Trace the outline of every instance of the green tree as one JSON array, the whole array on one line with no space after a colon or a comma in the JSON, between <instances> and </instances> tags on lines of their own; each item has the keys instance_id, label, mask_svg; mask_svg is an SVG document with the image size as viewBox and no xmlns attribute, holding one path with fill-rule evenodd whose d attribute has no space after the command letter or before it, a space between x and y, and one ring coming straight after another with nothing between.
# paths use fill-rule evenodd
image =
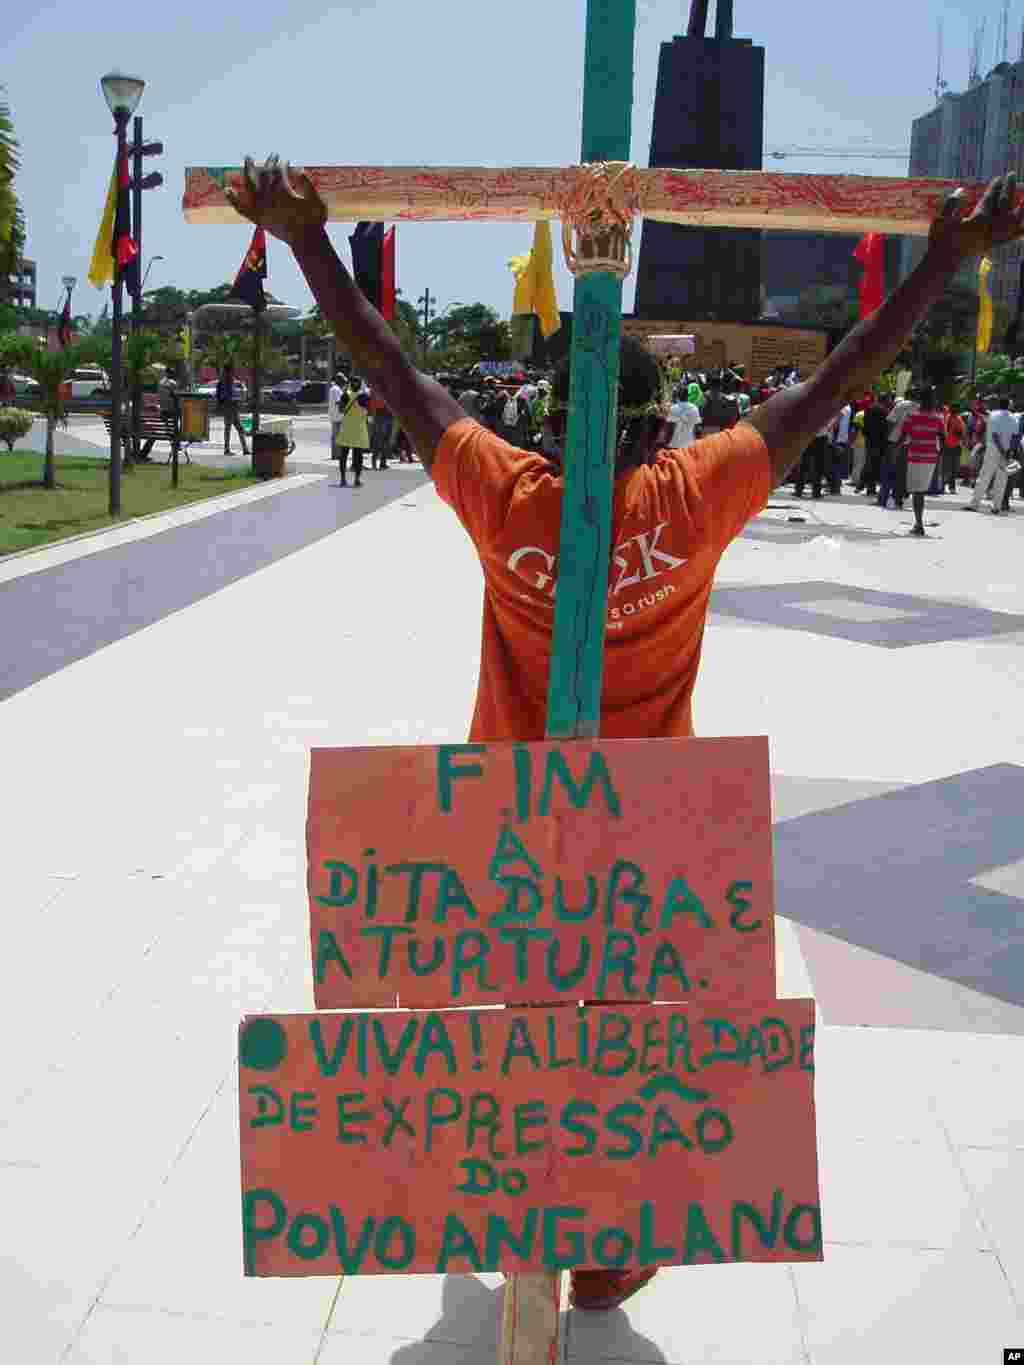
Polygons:
<instances>
[{"instance_id":1,"label":"green tree","mask_svg":"<svg viewBox=\"0 0 1024 1365\"><path fill-rule=\"evenodd\" d=\"M67 426L66 403L62 387L76 368L90 364L101 363L107 353L105 347L92 338L73 343L66 348L50 351L31 338L8 334L0 337L0 363L33 378L41 390L39 404L46 419L46 439L43 476L43 485L50 489L55 488L54 438L57 425Z\"/></svg>"}]
</instances>

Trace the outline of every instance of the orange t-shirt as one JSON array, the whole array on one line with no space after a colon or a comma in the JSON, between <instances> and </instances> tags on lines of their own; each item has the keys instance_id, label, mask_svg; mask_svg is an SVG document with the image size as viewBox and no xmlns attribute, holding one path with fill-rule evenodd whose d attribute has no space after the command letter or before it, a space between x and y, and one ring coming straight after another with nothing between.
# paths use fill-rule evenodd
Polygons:
<instances>
[{"instance_id":1,"label":"orange t-shirt","mask_svg":"<svg viewBox=\"0 0 1024 1365\"><path fill-rule=\"evenodd\" d=\"M765 507L773 484L765 440L753 426L744 423L683 450L661 450L654 465L634 468L617 477L614 494L601 733L606 738L684 737L692 734L691 700L697 674L713 575L723 551L751 517ZM480 678L470 737L474 741L535 740L544 737L562 501L562 480L543 457L515 448L469 418L450 425L438 445L431 474L441 497L453 508L477 548L485 578Z\"/></svg>"}]
</instances>

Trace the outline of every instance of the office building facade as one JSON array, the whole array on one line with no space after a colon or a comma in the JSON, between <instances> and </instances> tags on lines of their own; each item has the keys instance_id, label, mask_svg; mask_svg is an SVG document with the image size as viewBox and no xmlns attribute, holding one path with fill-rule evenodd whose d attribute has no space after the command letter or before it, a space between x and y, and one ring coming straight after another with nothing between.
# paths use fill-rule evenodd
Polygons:
<instances>
[{"instance_id":1,"label":"office building facade","mask_svg":"<svg viewBox=\"0 0 1024 1365\"><path fill-rule=\"evenodd\" d=\"M17 308L36 308L36 265L34 261L22 258L20 268L8 276L10 302Z\"/></svg>"},{"instance_id":2,"label":"office building facade","mask_svg":"<svg viewBox=\"0 0 1024 1365\"><path fill-rule=\"evenodd\" d=\"M909 176L947 179L966 183L987 181L997 175L1013 171L1024 178L1024 62L998 64L985 78L961 93L947 92L934 109L912 122ZM992 253L993 268L989 281L993 300L1015 310L1017 304L1021 263L1024 258L1024 247L1014 243ZM904 247L901 266L905 275L921 257L925 247L923 239L907 238ZM973 287L976 277L973 262L964 275L964 283Z\"/></svg>"}]
</instances>

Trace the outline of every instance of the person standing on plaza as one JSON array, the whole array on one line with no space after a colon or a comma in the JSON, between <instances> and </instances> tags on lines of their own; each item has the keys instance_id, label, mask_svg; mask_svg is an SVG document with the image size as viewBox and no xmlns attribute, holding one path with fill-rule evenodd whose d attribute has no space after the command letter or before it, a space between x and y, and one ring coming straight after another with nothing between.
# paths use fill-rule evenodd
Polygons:
<instances>
[{"instance_id":1,"label":"person standing on plaza","mask_svg":"<svg viewBox=\"0 0 1024 1365\"><path fill-rule=\"evenodd\" d=\"M371 427L371 463L374 470L384 470L388 468L387 459L390 452L393 427L393 416L384 401L375 390L369 398L369 408Z\"/></svg>"},{"instance_id":2,"label":"person standing on plaza","mask_svg":"<svg viewBox=\"0 0 1024 1365\"><path fill-rule=\"evenodd\" d=\"M996 178L972 215L964 217L962 192L950 196L932 225L923 258L892 295L849 333L808 379L759 406L746 421L681 451L665 448L672 429L657 359L632 338L620 337L617 392L606 449L613 463L614 503L608 548L610 566L599 734L606 739L687 738L693 735L692 705L713 582L722 556L752 518L760 514L812 439L834 420L846 396L892 365L911 330L972 259L1024 236L1024 208L1016 208L1016 177ZM481 654L470 742L495 743L542 740L545 736L565 481L559 468L541 454L515 449L472 420L440 384L415 369L390 327L356 287L327 235L327 207L308 176L271 159L259 170L248 157L241 182L226 193L235 210L288 244L337 340L374 384L410 435L441 500L450 507L476 550L484 579ZM650 1281L658 1269L650 1265L572 1270L572 1304L586 1311L610 1311ZM563 426L573 420L568 362L553 385L551 412ZM417 546L409 544L406 559L415 568ZM445 582L434 569L439 594ZM414 1185L401 1193L415 1199Z\"/></svg>"},{"instance_id":3,"label":"person standing on plaza","mask_svg":"<svg viewBox=\"0 0 1024 1365\"><path fill-rule=\"evenodd\" d=\"M1011 457L1013 437L1018 433L1018 422L1009 411L1009 400L1007 395L999 395L993 401L986 425L986 444L981 470L976 481L971 501L962 509L968 511L978 511L987 492L992 491L993 515L999 515L1003 509L1003 501L1008 475L1007 465Z\"/></svg>"},{"instance_id":4,"label":"person standing on plaza","mask_svg":"<svg viewBox=\"0 0 1024 1365\"><path fill-rule=\"evenodd\" d=\"M962 451L966 430L964 421L956 406L952 404L947 407L945 422L944 449L943 457L945 486L949 493L956 493L956 481L959 474L962 457Z\"/></svg>"},{"instance_id":5,"label":"person standing on plaza","mask_svg":"<svg viewBox=\"0 0 1024 1365\"><path fill-rule=\"evenodd\" d=\"M864 419L864 431L866 454L862 485L857 491L862 491L872 498L876 497L881 480L886 457L888 433L887 410L881 396L875 396L865 412Z\"/></svg>"},{"instance_id":6,"label":"person standing on plaza","mask_svg":"<svg viewBox=\"0 0 1024 1365\"><path fill-rule=\"evenodd\" d=\"M851 466L851 451L853 411L851 394L836 420L832 434L833 447L831 453L830 490L834 496L841 492L841 485Z\"/></svg>"},{"instance_id":7,"label":"person standing on plaza","mask_svg":"<svg viewBox=\"0 0 1024 1365\"><path fill-rule=\"evenodd\" d=\"M912 499L914 518L911 534L922 537L926 534L923 522L925 496L931 485L934 472L944 446L945 426L942 414L936 410L935 395L933 389L925 389L921 395L919 409L905 418L902 425L902 434L907 446L907 487Z\"/></svg>"},{"instance_id":8,"label":"person standing on plaza","mask_svg":"<svg viewBox=\"0 0 1024 1365\"><path fill-rule=\"evenodd\" d=\"M230 455L230 438L232 429L237 429L244 457L249 454L241 421L235 385L235 374L233 364L229 361L223 368L215 389L215 399L219 413L224 419L224 455Z\"/></svg>"},{"instance_id":9,"label":"person standing on plaza","mask_svg":"<svg viewBox=\"0 0 1024 1365\"><path fill-rule=\"evenodd\" d=\"M794 494L798 499L802 498L805 485L809 480L812 490L812 498L816 500L821 498L830 433L833 425L830 421L807 446L796 469Z\"/></svg>"},{"instance_id":10,"label":"person standing on plaza","mask_svg":"<svg viewBox=\"0 0 1024 1365\"><path fill-rule=\"evenodd\" d=\"M342 414L342 407L347 387L347 378L342 372L336 372L328 389L328 416L330 431L330 450L332 459L338 459L338 433L340 429Z\"/></svg>"},{"instance_id":11,"label":"person standing on plaza","mask_svg":"<svg viewBox=\"0 0 1024 1365\"><path fill-rule=\"evenodd\" d=\"M879 505L886 508L890 495L897 510L902 510L907 490L907 468L903 437L903 426L907 417L918 410L914 394L909 394L895 402L887 418L888 430L886 457L883 467L882 486L879 497Z\"/></svg>"},{"instance_id":12,"label":"person standing on plaza","mask_svg":"<svg viewBox=\"0 0 1024 1365\"><path fill-rule=\"evenodd\" d=\"M686 449L694 443L696 430L701 425L701 411L687 396L687 389L680 385L675 390L673 403L670 412L675 427L671 442L673 448Z\"/></svg>"},{"instance_id":13,"label":"person standing on plaza","mask_svg":"<svg viewBox=\"0 0 1024 1365\"><path fill-rule=\"evenodd\" d=\"M858 409L854 414L851 424L853 453L851 467L851 482L856 493L862 492L864 488L864 476L867 459L867 454L864 427L866 408L858 404Z\"/></svg>"},{"instance_id":14,"label":"person standing on plaza","mask_svg":"<svg viewBox=\"0 0 1024 1365\"><path fill-rule=\"evenodd\" d=\"M369 400L359 376L351 376L340 404L340 420L336 440L336 448L338 453L341 487L347 486L346 478L348 457L351 452L354 487L361 487L361 482L365 452L370 448L370 440L367 411Z\"/></svg>"}]
</instances>

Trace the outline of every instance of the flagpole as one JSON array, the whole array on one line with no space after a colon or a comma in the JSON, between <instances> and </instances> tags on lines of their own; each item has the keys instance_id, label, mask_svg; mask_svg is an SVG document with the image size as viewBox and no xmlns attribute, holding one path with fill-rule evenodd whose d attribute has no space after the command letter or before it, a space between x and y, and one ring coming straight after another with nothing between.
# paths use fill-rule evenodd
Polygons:
<instances>
[{"instance_id":1,"label":"flagpole","mask_svg":"<svg viewBox=\"0 0 1024 1365\"><path fill-rule=\"evenodd\" d=\"M123 318L123 273L115 254L112 288L112 327L111 421L110 432L111 446L109 492L109 513L112 517L121 515L121 457L123 384L122 379L122 345L121 330ZM118 176L126 153L128 112L118 108L115 113ZM117 193L121 193L119 185Z\"/></svg>"},{"instance_id":2,"label":"flagpole","mask_svg":"<svg viewBox=\"0 0 1024 1365\"><path fill-rule=\"evenodd\" d=\"M143 255L141 220L141 206L142 196L141 177L143 133L143 118L137 115L134 119L133 129L134 135L132 150L133 155L132 200L132 233L138 255L137 260L141 270ZM138 462L141 447L140 428L141 387L137 367L134 374L131 397L132 413L132 461ZM137 295L133 296L130 324L131 334L136 337L141 329L142 315L141 282Z\"/></svg>"}]
</instances>

